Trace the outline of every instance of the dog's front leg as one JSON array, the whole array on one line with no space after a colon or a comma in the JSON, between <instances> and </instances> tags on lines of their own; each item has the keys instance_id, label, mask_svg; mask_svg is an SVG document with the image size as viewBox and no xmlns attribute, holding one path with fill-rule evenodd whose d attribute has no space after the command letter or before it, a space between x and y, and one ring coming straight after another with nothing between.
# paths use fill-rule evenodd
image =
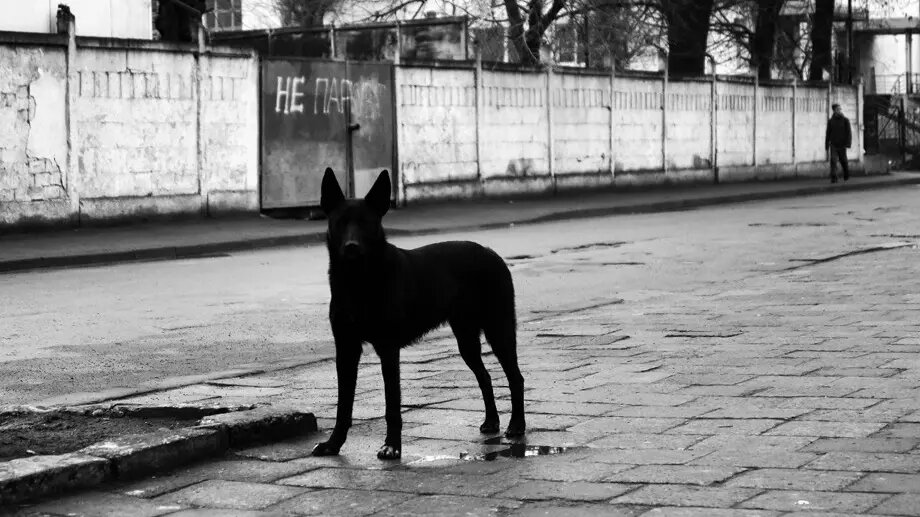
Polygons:
<instances>
[{"instance_id":1,"label":"dog's front leg","mask_svg":"<svg viewBox=\"0 0 920 517\"><path fill-rule=\"evenodd\" d=\"M400 352L398 346L374 347L380 357L385 393L385 416L387 431L385 443L378 451L377 455L379 459L399 459L401 455L401 432L402 428L400 374L399 360Z\"/></svg>"},{"instance_id":2,"label":"dog's front leg","mask_svg":"<svg viewBox=\"0 0 920 517\"><path fill-rule=\"evenodd\" d=\"M332 433L328 441L319 443L314 448L312 452L313 456L321 456L338 455L341 447L346 440L348 431L351 426L359 362L362 351L361 342L350 338L342 338L336 337L336 367L338 387L338 394L336 422Z\"/></svg>"}]
</instances>

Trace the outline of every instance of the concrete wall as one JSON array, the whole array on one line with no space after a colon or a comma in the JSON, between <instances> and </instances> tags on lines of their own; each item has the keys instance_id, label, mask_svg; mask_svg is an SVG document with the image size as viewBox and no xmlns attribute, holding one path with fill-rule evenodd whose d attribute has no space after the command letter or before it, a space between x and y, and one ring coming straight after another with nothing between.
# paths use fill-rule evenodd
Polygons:
<instances>
[{"instance_id":1,"label":"concrete wall","mask_svg":"<svg viewBox=\"0 0 920 517\"><path fill-rule=\"evenodd\" d=\"M740 79L666 81L662 76L631 76L613 77L558 69L552 72L427 68L400 65L396 73L399 164L403 200L519 193L612 185L622 186L786 178L827 174L827 157L824 147L824 130L831 102L840 102L853 124L854 144L851 156L855 169L861 168L861 94L856 87L841 86L829 91L827 85L759 84Z\"/></svg>"},{"instance_id":2,"label":"concrete wall","mask_svg":"<svg viewBox=\"0 0 920 517\"><path fill-rule=\"evenodd\" d=\"M57 36L34 37L31 44L0 35L0 124L13 130L0 134L0 226L72 223L235 211L251 212L258 211L258 61L251 55L228 49L209 49L201 56L191 48L160 43L75 39L68 50L68 39Z\"/></svg>"}]
</instances>

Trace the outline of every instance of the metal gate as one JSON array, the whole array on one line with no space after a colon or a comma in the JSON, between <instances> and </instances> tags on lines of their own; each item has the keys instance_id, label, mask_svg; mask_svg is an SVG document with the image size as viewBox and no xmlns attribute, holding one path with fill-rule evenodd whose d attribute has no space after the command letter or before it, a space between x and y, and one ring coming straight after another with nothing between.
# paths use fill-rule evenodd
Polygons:
<instances>
[{"instance_id":1,"label":"metal gate","mask_svg":"<svg viewBox=\"0 0 920 517\"><path fill-rule=\"evenodd\" d=\"M326 167L332 167L347 195L360 197L366 193L382 169L388 169L396 193L394 96L392 64L289 58L266 58L262 60L261 137L261 203L263 208L315 207L319 204L321 180Z\"/></svg>"}]
</instances>

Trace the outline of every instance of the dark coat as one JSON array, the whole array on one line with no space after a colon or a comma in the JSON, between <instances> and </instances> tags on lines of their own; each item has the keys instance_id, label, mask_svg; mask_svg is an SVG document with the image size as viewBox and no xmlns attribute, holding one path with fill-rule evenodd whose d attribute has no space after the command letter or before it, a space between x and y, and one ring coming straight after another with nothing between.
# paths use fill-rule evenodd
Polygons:
<instances>
[{"instance_id":1,"label":"dark coat","mask_svg":"<svg viewBox=\"0 0 920 517\"><path fill-rule=\"evenodd\" d=\"M834 113L828 121L826 131L825 148L831 147L838 148L850 148L852 143L851 127L848 118L841 114Z\"/></svg>"}]
</instances>

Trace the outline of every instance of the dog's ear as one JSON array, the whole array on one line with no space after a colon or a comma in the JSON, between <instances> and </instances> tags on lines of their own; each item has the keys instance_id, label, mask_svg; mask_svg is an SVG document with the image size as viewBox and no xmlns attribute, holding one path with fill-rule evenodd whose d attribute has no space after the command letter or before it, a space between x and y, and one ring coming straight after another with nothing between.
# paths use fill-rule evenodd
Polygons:
<instances>
[{"instance_id":1,"label":"dog's ear","mask_svg":"<svg viewBox=\"0 0 920 517\"><path fill-rule=\"evenodd\" d=\"M327 167L324 174L321 187L321 207L328 216L345 201L345 197L339 185L335 175L332 169Z\"/></svg>"},{"instance_id":2,"label":"dog's ear","mask_svg":"<svg viewBox=\"0 0 920 517\"><path fill-rule=\"evenodd\" d=\"M388 210L390 205L391 189L391 185L387 170L383 170L365 197L365 202L382 218Z\"/></svg>"}]
</instances>

